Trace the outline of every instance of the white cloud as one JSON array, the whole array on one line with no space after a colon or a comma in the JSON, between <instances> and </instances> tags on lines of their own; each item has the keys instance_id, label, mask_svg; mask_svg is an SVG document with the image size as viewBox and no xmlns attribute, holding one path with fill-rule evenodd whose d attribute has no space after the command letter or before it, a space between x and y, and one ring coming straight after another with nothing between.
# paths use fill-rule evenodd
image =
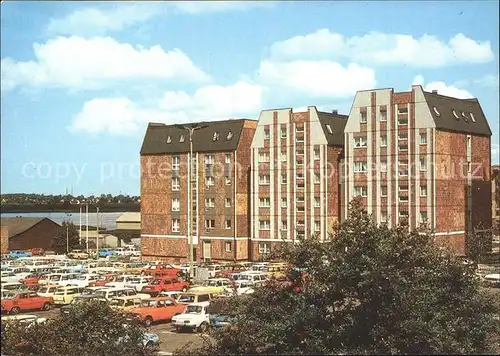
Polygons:
<instances>
[{"instance_id":1,"label":"white cloud","mask_svg":"<svg viewBox=\"0 0 500 356\"><path fill-rule=\"evenodd\" d=\"M285 90L306 95L313 97L340 97L352 95L358 90L373 88L376 86L375 74L372 69L354 64L350 64L345 67L336 62L328 61L307 61L303 60L284 62L268 60L263 60L258 71L260 79L265 85L275 90Z\"/></svg>"},{"instance_id":2,"label":"white cloud","mask_svg":"<svg viewBox=\"0 0 500 356\"><path fill-rule=\"evenodd\" d=\"M473 81L474 84L487 87L490 87L497 90L499 89L499 75L489 74L477 79Z\"/></svg>"},{"instance_id":3,"label":"white cloud","mask_svg":"<svg viewBox=\"0 0 500 356\"><path fill-rule=\"evenodd\" d=\"M209 76L195 66L188 56L179 49L175 49L166 52L158 45L147 48L140 46L134 47L127 43L120 43L109 37L96 37L89 39L74 36L70 37L58 37L43 44L33 44L36 61L18 62L8 57L1 60L2 89L7 90L24 85L37 87L46 86L67 87L77 89L93 89L103 87L111 81L121 80L154 79L174 79L186 81L209 81Z\"/></svg>"},{"instance_id":4,"label":"white cloud","mask_svg":"<svg viewBox=\"0 0 500 356\"><path fill-rule=\"evenodd\" d=\"M132 134L142 131L148 122L155 122L176 123L225 119L236 117L253 117L261 110L263 89L258 85L241 81L229 86L210 85L199 88L192 96L183 91L167 91L156 104L145 107L137 105L129 99L124 97L114 98L97 98L86 102L79 113L74 117L68 129L74 132L80 131L89 133Z\"/></svg>"},{"instance_id":5,"label":"white cloud","mask_svg":"<svg viewBox=\"0 0 500 356\"><path fill-rule=\"evenodd\" d=\"M439 94L451 97L462 99L472 98L474 97L471 93L466 90L462 89L452 85L448 85L444 82L440 81L430 82L426 84L422 75L418 75L413 79L412 85L421 85L425 91L430 92L433 90L437 90Z\"/></svg>"},{"instance_id":6,"label":"white cloud","mask_svg":"<svg viewBox=\"0 0 500 356\"><path fill-rule=\"evenodd\" d=\"M174 2L168 3L180 12L195 15L210 13L237 11L242 11L254 8L261 8L272 7L274 4L270 1L264 1L260 2L256 1L184 1L180 2Z\"/></svg>"},{"instance_id":7,"label":"white cloud","mask_svg":"<svg viewBox=\"0 0 500 356\"><path fill-rule=\"evenodd\" d=\"M331 32L327 29L321 29L313 33L303 36L296 36L273 44L270 48L271 56L277 59L306 59L317 58L335 60L333 59L346 58L359 62L374 62L380 64L402 64L417 67L438 67L456 63L481 63L493 60L494 56L490 41L477 41L459 33L453 37L446 43L434 36L425 34L419 38L415 38L411 35L389 34L371 32L361 36L345 37L341 34Z\"/></svg>"},{"instance_id":8,"label":"white cloud","mask_svg":"<svg viewBox=\"0 0 500 356\"><path fill-rule=\"evenodd\" d=\"M61 18L51 19L47 27L47 33L51 35L57 34L68 35L98 35L107 33L113 31L119 31L127 27L135 25L146 21L160 13L160 8L157 3L134 3L125 4L115 4L102 8L97 8L93 7L78 9Z\"/></svg>"}]
</instances>

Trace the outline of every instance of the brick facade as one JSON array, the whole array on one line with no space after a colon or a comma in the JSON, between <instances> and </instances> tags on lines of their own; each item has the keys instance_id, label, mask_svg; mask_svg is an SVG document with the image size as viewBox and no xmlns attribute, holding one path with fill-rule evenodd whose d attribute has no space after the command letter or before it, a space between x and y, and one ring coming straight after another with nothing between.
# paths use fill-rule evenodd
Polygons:
<instances>
[{"instance_id":1,"label":"brick facade","mask_svg":"<svg viewBox=\"0 0 500 356\"><path fill-rule=\"evenodd\" d=\"M8 227L4 226L0 226L0 252L1 254L5 254L8 252L9 246L8 231Z\"/></svg>"}]
</instances>

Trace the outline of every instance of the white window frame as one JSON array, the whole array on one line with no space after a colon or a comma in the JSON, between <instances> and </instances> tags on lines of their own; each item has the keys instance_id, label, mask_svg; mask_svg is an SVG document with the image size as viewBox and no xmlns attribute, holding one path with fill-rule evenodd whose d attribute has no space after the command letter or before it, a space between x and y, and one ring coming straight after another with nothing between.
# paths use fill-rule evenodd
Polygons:
<instances>
[{"instance_id":1,"label":"white window frame","mask_svg":"<svg viewBox=\"0 0 500 356\"><path fill-rule=\"evenodd\" d=\"M402 117L398 117L398 126L407 126L408 124L408 117L406 116Z\"/></svg>"},{"instance_id":2,"label":"white window frame","mask_svg":"<svg viewBox=\"0 0 500 356\"><path fill-rule=\"evenodd\" d=\"M399 185L398 190L401 192L407 192L409 190L409 186L407 185ZM407 188L402 188L402 187L406 187Z\"/></svg>"},{"instance_id":3,"label":"white window frame","mask_svg":"<svg viewBox=\"0 0 500 356\"><path fill-rule=\"evenodd\" d=\"M280 137L282 138L286 138L287 136L287 131L286 127L281 127L280 130Z\"/></svg>"},{"instance_id":4,"label":"white window frame","mask_svg":"<svg viewBox=\"0 0 500 356\"><path fill-rule=\"evenodd\" d=\"M295 126L296 130L296 132L304 132L304 124L300 125L297 125Z\"/></svg>"},{"instance_id":5,"label":"white window frame","mask_svg":"<svg viewBox=\"0 0 500 356\"><path fill-rule=\"evenodd\" d=\"M281 223L281 230L286 231L287 231L287 222L286 220L282 220Z\"/></svg>"},{"instance_id":6,"label":"white window frame","mask_svg":"<svg viewBox=\"0 0 500 356\"><path fill-rule=\"evenodd\" d=\"M259 153L259 162L262 163L266 163L270 162L270 157L268 152L263 152Z\"/></svg>"},{"instance_id":7,"label":"white window frame","mask_svg":"<svg viewBox=\"0 0 500 356\"><path fill-rule=\"evenodd\" d=\"M321 201L319 197L315 197L314 200L314 206L315 208L319 208L321 205Z\"/></svg>"},{"instance_id":8,"label":"white window frame","mask_svg":"<svg viewBox=\"0 0 500 356\"><path fill-rule=\"evenodd\" d=\"M314 173L314 184L320 184L321 180L321 176L320 173Z\"/></svg>"},{"instance_id":9,"label":"white window frame","mask_svg":"<svg viewBox=\"0 0 500 356\"><path fill-rule=\"evenodd\" d=\"M172 232L180 232L180 219L175 218L173 219L172 220Z\"/></svg>"},{"instance_id":10,"label":"white window frame","mask_svg":"<svg viewBox=\"0 0 500 356\"><path fill-rule=\"evenodd\" d=\"M304 179L304 172L296 172L296 178L299 179Z\"/></svg>"},{"instance_id":11,"label":"white window frame","mask_svg":"<svg viewBox=\"0 0 500 356\"><path fill-rule=\"evenodd\" d=\"M399 198L399 202L408 202L409 200L409 196L404 196L400 195Z\"/></svg>"},{"instance_id":12,"label":"white window frame","mask_svg":"<svg viewBox=\"0 0 500 356\"><path fill-rule=\"evenodd\" d=\"M408 132L400 132L398 135L398 140L408 140ZM403 135L405 136L402 136Z\"/></svg>"},{"instance_id":13,"label":"white window frame","mask_svg":"<svg viewBox=\"0 0 500 356\"><path fill-rule=\"evenodd\" d=\"M271 253L271 247L270 243L259 243L258 247L259 249L259 254L267 254Z\"/></svg>"},{"instance_id":14,"label":"white window frame","mask_svg":"<svg viewBox=\"0 0 500 356\"><path fill-rule=\"evenodd\" d=\"M264 140L270 140L271 135L270 134L270 129L266 129L265 127L264 132Z\"/></svg>"},{"instance_id":15,"label":"white window frame","mask_svg":"<svg viewBox=\"0 0 500 356\"><path fill-rule=\"evenodd\" d=\"M263 198L259 198L259 207L262 208L270 208L271 204L270 198L268 197L261 197Z\"/></svg>"},{"instance_id":16,"label":"white window frame","mask_svg":"<svg viewBox=\"0 0 500 356\"><path fill-rule=\"evenodd\" d=\"M420 133L420 145L426 145L427 143L427 134L425 133Z\"/></svg>"},{"instance_id":17,"label":"white window frame","mask_svg":"<svg viewBox=\"0 0 500 356\"><path fill-rule=\"evenodd\" d=\"M214 208L215 206L215 198L211 198L213 197L209 198L205 198L205 208Z\"/></svg>"},{"instance_id":18,"label":"white window frame","mask_svg":"<svg viewBox=\"0 0 500 356\"><path fill-rule=\"evenodd\" d=\"M211 230L215 229L215 219L205 219L205 229L207 230ZM212 223L213 221L213 225Z\"/></svg>"},{"instance_id":19,"label":"white window frame","mask_svg":"<svg viewBox=\"0 0 500 356\"><path fill-rule=\"evenodd\" d=\"M231 182L231 177L227 176L225 178L225 185L231 185L232 181Z\"/></svg>"},{"instance_id":20,"label":"white window frame","mask_svg":"<svg viewBox=\"0 0 500 356\"><path fill-rule=\"evenodd\" d=\"M420 221L421 223L425 223L428 222L428 215L427 211L420 211L419 215ZM424 212L425 214L425 220L422 215Z\"/></svg>"},{"instance_id":21,"label":"white window frame","mask_svg":"<svg viewBox=\"0 0 500 356\"><path fill-rule=\"evenodd\" d=\"M297 196L296 198L296 202L299 203L304 203L305 201L305 197L303 196Z\"/></svg>"},{"instance_id":22,"label":"white window frame","mask_svg":"<svg viewBox=\"0 0 500 356\"><path fill-rule=\"evenodd\" d=\"M379 110L380 120L380 122L386 122L387 120L387 110Z\"/></svg>"},{"instance_id":23,"label":"white window frame","mask_svg":"<svg viewBox=\"0 0 500 356\"><path fill-rule=\"evenodd\" d=\"M333 131L330 124L326 124L326 128L329 134L333 134Z\"/></svg>"},{"instance_id":24,"label":"white window frame","mask_svg":"<svg viewBox=\"0 0 500 356\"><path fill-rule=\"evenodd\" d=\"M171 210L176 212L180 211L180 202L179 198L172 198L172 206Z\"/></svg>"},{"instance_id":25,"label":"white window frame","mask_svg":"<svg viewBox=\"0 0 500 356\"><path fill-rule=\"evenodd\" d=\"M367 172L367 162L365 161L355 161L354 164L353 170L356 174L357 173Z\"/></svg>"},{"instance_id":26,"label":"white window frame","mask_svg":"<svg viewBox=\"0 0 500 356\"><path fill-rule=\"evenodd\" d=\"M298 212L305 212L305 206L298 206L296 207L297 211Z\"/></svg>"},{"instance_id":27,"label":"white window frame","mask_svg":"<svg viewBox=\"0 0 500 356\"><path fill-rule=\"evenodd\" d=\"M380 138L380 147L387 147L387 135L381 135Z\"/></svg>"},{"instance_id":28,"label":"white window frame","mask_svg":"<svg viewBox=\"0 0 500 356\"><path fill-rule=\"evenodd\" d=\"M408 144L404 145L398 145L399 152L400 151L408 151Z\"/></svg>"},{"instance_id":29,"label":"white window frame","mask_svg":"<svg viewBox=\"0 0 500 356\"><path fill-rule=\"evenodd\" d=\"M321 230L321 222L319 221L314 221L314 231L316 232L320 232Z\"/></svg>"},{"instance_id":30,"label":"white window frame","mask_svg":"<svg viewBox=\"0 0 500 356\"><path fill-rule=\"evenodd\" d=\"M304 142L304 136L302 135L298 136L295 137L295 142L301 143Z\"/></svg>"},{"instance_id":31,"label":"white window frame","mask_svg":"<svg viewBox=\"0 0 500 356\"><path fill-rule=\"evenodd\" d=\"M362 111L360 108L360 123L367 123L368 117L368 115L367 110Z\"/></svg>"},{"instance_id":32,"label":"white window frame","mask_svg":"<svg viewBox=\"0 0 500 356\"><path fill-rule=\"evenodd\" d=\"M354 196L368 197L368 190L366 186L355 186L354 189Z\"/></svg>"},{"instance_id":33,"label":"white window frame","mask_svg":"<svg viewBox=\"0 0 500 356\"><path fill-rule=\"evenodd\" d=\"M231 219L225 219L225 229L227 230L232 229L232 224ZM229 221L229 226L228 224Z\"/></svg>"},{"instance_id":34,"label":"white window frame","mask_svg":"<svg viewBox=\"0 0 500 356\"><path fill-rule=\"evenodd\" d=\"M213 176L209 176L205 177L205 184L207 187L214 186L215 184L215 180Z\"/></svg>"},{"instance_id":35,"label":"white window frame","mask_svg":"<svg viewBox=\"0 0 500 356\"><path fill-rule=\"evenodd\" d=\"M283 198L282 196L281 201L281 208L287 208L287 198Z\"/></svg>"},{"instance_id":36,"label":"white window frame","mask_svg":"<svg viewBox=\"0 0 500 356\"><path fill-rule=\"evenodd\" d=\"M172 170L176 171L180 170L180 156L176 155L175 155L173 156L172 157Z\"/></svg>"},{"instance_id":37,"label":"white window frame","mask_svg":"<svg viewBox=\"0 0 500 356\"><path fill-rule=\"evenodd\" d=\"M427 197L427 186L425 185L421 185L420 188L420 197Z\"/></svg>"},{"instance_id":38,"label":"white window frame","mask_svg":"<svg viewBox=\"0 0 500 356\"><path fill-rule=\"evenodd\" d=\"M320 160L320 150L319 148L315 148L314 151L314 160Z\"/></svg>"},{"instance_id":39,"label":"white window frame","mask_svg":"<svg viewBox=\"0 0 500 356\"><path fill-rule=\"evenodd\" d=\"M211 154L206 154L205 157L205 164L207 165L214 164L215 162L215 155Z\"/></svg>"},{"instance_id":40,"label":"white window frame","mask_svg":"<svg viewBox=\"0 0 500 356\"><path fill-rule=\"evenodd\" d=\"M270 175L259 175L259 185L270 185ZM267 177L267 179L264 179L264 177Z\"/></svg>"},{"instance_id":41,"label":"white window frame","mask_svg":"<svg viewBox=\"0 0 500 356\"><path fill-rule=\"evenodd\" d=\"M380 161L380 171L383 172L387 172L387 161Z\"/></svg>"},{"instance_id":42,"label":"white window frame","mask_svg":"<svg viewBox=\"0 0 500 356\"><path fill-rule=\"evenodd\" d=\"M381 223L386 223L387 221L387 212L385 211L381 211L380 219Z\"/></svg>"},{"instance_id":43,"label":"white window frame","mask_svg":"<svg viewBox=\"0 0 500 356\"><path fill-rule=\"evenodd\" d=\"M419 161L420 171L427 171L427 161L425 157L421 158L420 159Z\"/></svg>"},{"instance_id":44,"label":"white window frame","mask_svg":"<svg viewBox=\"0 0 500 356\"><path fill-rule=\"evenodd\" d=\"M262 231L270 231L270 220L259 220L259 230Z\"/></svg>"},{"instance_id":45,"label":"white window frame","mask_svg":"<svg viewBox=\"0 0 500 356\"><path fill-rule=\"evenodd\" d=\"M228 241L226 241L225 244L225 252L232 252L232 243Z\"/></svg>"},{"instance_id":46,"label":"white window frame","mask_svg":"<svg viewBox=\"0 0 500 356\"><path fill-rule=\"evenodd\" d=\"M226 152L225 157L225 162L226 164L230 164L231 162L231 154L227 154Z\"/></svg>"},{"instance_id":47,"label":"white window frame","mask_svg":"<svg viewBox=\"0 0 500 356\"><path fill-rule=\"evenodd\" d=\"M172 191L179 191L180 189L180 178L178 177L172 177Z\"/></svg>"},{"instance_id":48,"label":"white window frame","mask_svg":"<svg viewBox=\"0 0 500 356\"><path fill-rule=\"evenodd\" d=\"M231 198L226 198L225 201L225 207L231 207Z\"/></svg>"},{"instance_id":49,"label":"white window frame","mask_svg":"<svg viewBox=\"0 0 500 356\"><path fill-rule=\"evenodd\" d=\"M287 155L286 151L281 151L280 158L281 158L281 162L286 162L287 160Z\"/></svg>"},{"instance_id":50,"label":"white window frame","mask_svg":"<svg viewBox=\"0 0 500 356\"><path fill-rule=\"evenodd\" d=\"M281 177L281 184L287 184L287 176L286 174L282 174Z\"/></svg>"},{"instance_id":51,"label":"white window frame","mask_svg":"<svg viewBox=\"0 0 500 356\"><path fill-rule=\"evenodd\" d=\"M367 140L366 136L362 136L358 137L355 137L354 140L354 148L366 148L367 146Z\"/></svg>"},{"instance_id":52,"label":"white window frame","mask_svg":"<svg viewBox=\"0 0 500 356\"><path fill-rule=\"evenodd\" d=\"M398 166L399 176L403 176L404 177L408 176L409 173L408 168L408 164L406 163L399 163ZM405 174L401 174L403 173L402 170L403 167L405 167L404 172L405 170Z\"/></svg>"},{"instance_id":53,"label":"white window frame","mask_svg":"<svg viewBox=\"0 0 500 356\"><path fill-rule=\"evenodd\" d=\"M381 197L387 197L388 195L388 187L386 186L381 186L380 193ZM382 188L385 188L385 192L384 194L384 189Z\"/></svg>"}]
</instances>

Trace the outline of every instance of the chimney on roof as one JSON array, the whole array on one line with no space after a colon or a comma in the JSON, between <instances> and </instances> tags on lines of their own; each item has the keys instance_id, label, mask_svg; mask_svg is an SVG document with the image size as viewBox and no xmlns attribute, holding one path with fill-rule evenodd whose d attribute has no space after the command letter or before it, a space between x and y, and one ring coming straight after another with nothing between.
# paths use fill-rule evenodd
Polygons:
<instances>
[{"instance_id":1,"label":"chimney on roof","mask_svg":"<svg viewBox=\"0 0 500 356\"><path fill-rule=\"evenodd\" d=\"M334 110L332 110L332 114L338 114L338 110L336 109Z\"/></svg>"},{"instance_id":2,"label":"chimney on roof","mask_svg":"<svg viewBox=\"0 0 500 356\"><path fill-rule=\"evenodd\" d=\"M433 95L434 94L438 94L438 90L432 90Z\"/></svg>"}]
</instances>

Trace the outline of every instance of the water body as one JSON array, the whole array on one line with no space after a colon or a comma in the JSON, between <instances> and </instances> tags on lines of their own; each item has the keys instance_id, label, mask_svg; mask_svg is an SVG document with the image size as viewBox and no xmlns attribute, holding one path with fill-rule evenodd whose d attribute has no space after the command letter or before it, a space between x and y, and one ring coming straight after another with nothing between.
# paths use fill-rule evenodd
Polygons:
<instances>
[{"instance_id":1,"label":"water body","mask_svg":"<svg viewBox=\"0 0 500 356\"><path fill-rule=\"evenodd\" d=\"M61 224L65 220L69 220L73 222L78 227L80 223L80 216L79 212L75 213L57 212L34 212L32 213L1 213L0 217L15 217L19 216L24 217L33 217L48 218L52 220L57 223ZM105 213L99 213L100 228L111 229L116 229L116 219L124 212L114 212L110 213L109 212ZM96 212L91 210L88 215L88 222L89 226L97 226L97 216ZM82 225L86 225L86 214L82 212Z\"/></svg>"}]
</instances>

